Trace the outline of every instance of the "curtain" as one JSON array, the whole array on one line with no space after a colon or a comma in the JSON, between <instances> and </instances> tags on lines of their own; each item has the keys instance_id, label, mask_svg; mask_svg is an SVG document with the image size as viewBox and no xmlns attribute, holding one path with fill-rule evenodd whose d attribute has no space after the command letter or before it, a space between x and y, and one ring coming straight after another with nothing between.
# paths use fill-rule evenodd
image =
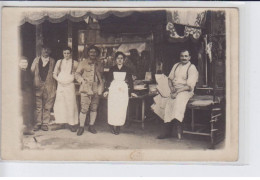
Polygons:
<instances>
[{"instance_id":1,"label":"curtain","mask_svg":"<svg viewBox=\"0 0 260 180\"><path fill-rule=\"evenodd\" d=\"M184 10L179 10L167 11L167 23L166 30L168 31L169 35L171 41L179 42L183 42L190 38L193 40L197 40L201 37L202 32L201 28L203 28L205 24L206 18L206 11L204 10L192 10L182 9ZM175 24L185 25L184 31L184 35L180 36L177 32L175 28Z\"/></svg>"}]
</instances>

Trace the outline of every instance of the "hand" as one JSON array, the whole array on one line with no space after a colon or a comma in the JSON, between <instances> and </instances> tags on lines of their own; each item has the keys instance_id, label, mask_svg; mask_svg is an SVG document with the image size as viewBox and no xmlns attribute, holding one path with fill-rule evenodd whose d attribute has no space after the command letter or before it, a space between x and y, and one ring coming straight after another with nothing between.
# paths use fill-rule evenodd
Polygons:
<instances>
[{"instance_id":1,"label":"hand","mask_svg":"<svg viewBox=\"0 0 260 180\"><path fill-rule=\"evenodd\" d=\"M85 80L82 80L84 81L81 81L80 85L81 83L81 85L85 84Z\"/></svg>"},{"instance_id":2,"label":"hand","mask_svg":"<svg viewBox=\"0 0 260 180\"><path fill-rule=\"evenodd\" d=\"M170 87L171 93L172 94L176 93L176 89L174 87Z\"/></svg>"},{"instance_id":3,"label":"hand","mask_svg":"<svg viewBox=\"0 0 260 180\"><path fill-rule=\"evenodd\" d=\"M103 96L106 97L108 96L108 91L107 91L103 93Z\"/></svg>"},{"instance_id":4,"label":"hand","mask_svg":"<svg viewBox=\"0 0 260 180\"><path fill-rule=\"evenodd\" d=\"M28 66L28 61L25 59L21 59L19 63L19 68L22 70L26 70Z\"/></svg>"},{"instance_id":5,"label":"hand","mask_svg":"<svg viewBox=\"0 0 260 180\"><path fill-rule=\"evenodd\" d=\"M135 93L131 93L131 97L138 97Z\"/></svg>"},{"instance_id":6,"label":"hand","mask_svg":"<svg viewBox=\"0 0 260 180\"><path fill-rule=\"evenodd\" d=\"M74 80L73 75L72 77L68 79L65 81L61 81L61 83L65 84L69 84L73 82Z\"/></svg>"},{"instance_id":7,"label":"hand","mask_svg":"<svg viewBox=\"0 0 260 180\"><path fill-rule=\"evenodd\" d=\"M68 85L70 83L65 83L61 81L58 81L59 84L64 87Z\"/></svg>"},{"instance_id":8,"label":"hand","mask_svg":"<svg viewBox=\"0 0 260 180\"><path fill-rule=\"evenodd\" d=\"M174 92L176 93L171 93L171 98L174 99L175 99L178 93Z\"/></svg>"}]
</instances>

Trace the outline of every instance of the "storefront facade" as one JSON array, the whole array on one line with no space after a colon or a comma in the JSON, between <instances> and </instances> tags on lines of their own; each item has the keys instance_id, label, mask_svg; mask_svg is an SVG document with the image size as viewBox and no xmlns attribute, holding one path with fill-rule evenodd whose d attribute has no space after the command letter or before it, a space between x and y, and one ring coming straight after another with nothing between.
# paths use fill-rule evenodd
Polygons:
<instances>
[{"instance_id":1,"label":"storefront facade","mask_svg":"<svg viewBox=\"0 0 260 180\"><path fill-rule=\"evenodd\" d=\"M225 72L225 42L225 16L224 12L218 11L205 11L201 10L190 12L181 9L155 10L146 9L144 10L128 9L102 10L87 9L89 10L75 11L68 10L57 12L41 12L25 13L21 23L21 54L29 58L29 64L33 61L34 57L40 55L40 49L43 44L48 45L52 51L52 56L56 60L63 58L62 47L67 46L71 47L73 51L73 59L80 61L85 57L84 50L90 45L94 44L101 48L101 55L100 59L103 61L106 72L113 63L114 65L113 54L119 50L129 55L130 50L136 49L140 60L143 51L146 55L144 71L152 72L152 74L159 73L168 74L175 63L179 61L179 52L182 48L186 48L190 49L192 58L191 62L197 66L200 76L197 87L224 88Z\"/></svg>"}]
</instances>

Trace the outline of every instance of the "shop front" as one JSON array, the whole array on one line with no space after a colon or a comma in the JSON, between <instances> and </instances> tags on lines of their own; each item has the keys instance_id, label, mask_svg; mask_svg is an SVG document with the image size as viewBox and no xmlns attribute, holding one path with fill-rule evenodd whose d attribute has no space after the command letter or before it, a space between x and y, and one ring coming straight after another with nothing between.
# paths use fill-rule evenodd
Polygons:
<instances>
[{"instance_id":1,"label":"shop front","mask_svg":"<svg viewBox=\"0 0 260 180\"><path fill-rule=\"evenodd\" d=\"M194 133L196 130L196 115L193 110L210 110L210 118L214 116L213 110L216 100L225 99L225 37L225 13L221 11L210 11L200 10L191 12L187 10L179 9L152 9L147 8L142 10L134 9L121 9L109 10L101 9L75 10L36 12L25 13L20 25L21 41L21 54L28 57L30 65L35 56L39 56L42 44L50 47L52 51L52 56L56 61L62 58L62 47L67 46L71 47L73 59L80 61L86 57L86 49L91 45L95 45L100 48L101 52L100 59L104 66L104 73L108 72L110 67L115 65L114 55L116 51L123 51L127 56L127 58L133 62L135 69L133 72L137 92L139 85L146 85L147 90L146 94L140 93L139 99L141 99L140 112L137 118L141 119L143 127L146 114L145 102L145 98L152 97L149 91L149 85L155 83L154 74L163 74L168 75L173 65L179 61L179 51L184 48L190 49L192 58L190 63L195 64L199 72L199 79L195 91L195 95L200 95L198 100L193 98L192 103L187 105L192 111L192 119L190 132ZM206 99L210 95L210 104L202 107L198 102ZM216 129L214 124L207 123L212 126L209 133L202 133L198 135L207 135L213 138L212 130ZM225 110L225 105L221 104L220 110Z\"/></svg>"}]
</instances>

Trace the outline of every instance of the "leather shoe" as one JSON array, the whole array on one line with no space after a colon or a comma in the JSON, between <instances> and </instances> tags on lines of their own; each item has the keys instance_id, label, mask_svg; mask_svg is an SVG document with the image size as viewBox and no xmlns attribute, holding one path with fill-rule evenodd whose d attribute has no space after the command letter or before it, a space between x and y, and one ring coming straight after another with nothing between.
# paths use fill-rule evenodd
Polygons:
<instances>
[{"instance_id":1,"label":"leather shoe","mask_svg":"<svg viewBox=\"0 0 260 180\"><path fill-rule=\"evenodd\" d=\"M77 132L77 136L81 136L84 132L84 127L79 127Z\"/></svg>"},{"instance_id":2,"label":"leather shoe","mask_svg":"<svg viewBox=\"0 0 260 180\"><path fill-rule=\"evenodd\" d=\"M90 125L88 129L88 131L94 134L98 133L97 132L94 127L93 125Z\"/></svg>"},{"instance_id":3,"label":"leather shoe","mask_svg":"<svg viewBox=\"0 0 260 180\"><path fill-rule=\"evenodd\" d=\"M39 124L38 124L34 126L33 131L39 131L41 129L41 125Z\"/></svg>"},{"instance_id":4,"label":"leather shoe","mask_svg":"<svg viewBox=\"0 0 260 180\"><path fill-rule=\"evenodd\" d=\"M110 124L110 130L112 134L115 134L115 130L113 125L112 127Z\"/></svg>"},{"instance_id":5,"label":"leather shoe","mask_svg":"<svg viewBox=\"0 0 260 180\"><path fill-rule=\"evenodd\" d=\"M71 133L72 132L76 132L78 128L77 125L73 125L75 126L70 126Z\"/></svg>"},{"instance_id":6,"label":"leather shoe","mask_svg":"<svg viewBox=\"0 0 260 180\"><path fill-rule=\"evenodd\" d=\"M162 127L161 128L161 132L159 136L158 135L157 139L163 139L170 138L171 137L172 129L172 123L170 122L168 123L163 123Z\"/></svg>"},{"instance_id":7,"label":"leather shoe","mask_svg":"<svg viewBox=\"0 0 260 180\"><path fill-rule=\"evenodd\" d=\"M41 128L41 130L46 131L48 131L49 130L47 125L42 125Z\"/></svg>"},{"instance_id":8,"label":"leather shoe","mask_svg":"<svg viewBox=\"0 0 260 180\"><path fill-rule=\"evenodd\" d=\"M115 129L115 133L117 136L120 132L120 126L116 126Z\"/></svg>"}]
</instances>

